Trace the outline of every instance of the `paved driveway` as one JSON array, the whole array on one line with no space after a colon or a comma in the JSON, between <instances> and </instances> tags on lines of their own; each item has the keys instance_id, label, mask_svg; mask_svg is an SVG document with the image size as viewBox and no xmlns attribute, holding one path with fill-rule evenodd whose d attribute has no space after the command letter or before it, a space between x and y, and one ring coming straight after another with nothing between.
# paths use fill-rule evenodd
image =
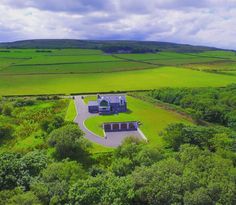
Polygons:
<instances>
[{"instance_id":1,"label":"paved driveway","mask_svg":"<svg viewBox=\"0 0 236 205\"><path fill-rule=\"evenodd\" d=\"M81 97L82 96L75 96L75 102L77 114L75 121L83 132L85 133L85 137L91 141L92 141L101 145L109 147L116 147L120 145L124 139L125 138L130 136L134 136L141 139L145 139L144 138L143 134L139 131L118 132L114 132L106 133L106 137L101 137L88 130L84 124L84 122L87 118L98 115L99 114L92 114L88 112L88 108Z\"/></svg>"}]
</instances>

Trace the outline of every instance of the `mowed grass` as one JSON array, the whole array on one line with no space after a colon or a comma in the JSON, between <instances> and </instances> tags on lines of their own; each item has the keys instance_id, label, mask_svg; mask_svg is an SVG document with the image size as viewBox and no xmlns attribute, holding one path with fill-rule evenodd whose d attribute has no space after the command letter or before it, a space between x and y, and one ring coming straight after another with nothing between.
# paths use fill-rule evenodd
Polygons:
<instances>
[{"instance_id":1,"label":"mowed grass","mask_svg":"<svg viewBox=\"0 0 236 205\"><path fill-rule=\"evenodd\" d=\"M71 121L73 122L77 114L76 111L75 104L73 99L70 99L68 107L66 113L65 117L65 121Z\"/></svg>"},{"instance_id":2,"label":"mowed grass","mask_svg":"<svg viewBox=\"0 0 236 205\"><path fill-rule=\"evenodd\" d=\"M153 89L163 87L195 87L218 86L224 86L236 82L236 76L213 74L215 73L209 73L187 69L183 69L174 67L163 67L161 68L144 70L108 73L84 74L51 75L8 75L4 75L0 76L0 95L20 95L35 94L33 95L42 94L56 94L61 93L65 94L78 93L104 92L117 91L123 91L142 90Z\"/></svg>"},{"instance_id":3,"label":"mowed grass","mask_svg":"<svg viewBox=\"0 0 236 205\"><path fill-rule=\"evenodd\" d=\"M140 128L148 139L148 143L152 146L163 146L163 140L160 134L170 123L176 123L180 122L185 123L192 123L181 115L174 112L166 110L148 102L143 101L139 99L134 98L130 96L127 96L127 100L129 112L125 113L121 113L117 115L99 116L92 117L86 120L85 123L86 127L95 133L103 137L102 123L107 122L115 122L130 121L134 120L136 121L140 121L141 125Z\"/></svg>"},{"instance_id":4,"label":"mowed grass","mask_svg":"<svg viewBox=\"0 0 236 205\"><path fill-rule=\"evenodd\" d=\"M85 104L88 104L89 101L96 101L97 100L97 96L93 95L87 95L89 96L85 96L84 99L83 99Z\"/></svg>"}]
</instances>

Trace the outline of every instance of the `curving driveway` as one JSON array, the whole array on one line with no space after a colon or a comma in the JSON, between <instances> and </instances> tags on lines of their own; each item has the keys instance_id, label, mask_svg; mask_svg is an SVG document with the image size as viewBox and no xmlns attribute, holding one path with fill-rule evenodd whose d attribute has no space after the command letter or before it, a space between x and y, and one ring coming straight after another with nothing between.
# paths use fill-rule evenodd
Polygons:
<instances>
[{"instance_id":1,"label":"curving driveway","mask_svg":"<svg viewBox=\"0 0 236 205\"><path fill-rule=\"evenodd\" d=\"M134 136L141 139L146 139L145 137L140 130L136 131L120 132L116 132L106 133L106 137L101 137L88 130L84 124L84 122L88 117L99 115L97 114L92 114L88 112L88 108L81 97L82 96L74 96L75 100L76 112L77 110L77 115L74 121L75 122L77 123L81 130L85 133L85 137L91 141L92 141L101 145L109 147L118 147L126 137L130 136Z\"/></svg>"}]
</instances>

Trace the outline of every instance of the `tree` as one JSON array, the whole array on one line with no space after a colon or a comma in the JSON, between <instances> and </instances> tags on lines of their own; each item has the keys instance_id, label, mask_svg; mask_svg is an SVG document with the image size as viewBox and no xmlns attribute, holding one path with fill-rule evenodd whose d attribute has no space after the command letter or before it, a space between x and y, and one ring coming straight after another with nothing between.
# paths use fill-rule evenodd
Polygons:
<instances>
[{"instance_id":1,"label":"tree","mask_svg":"<svg viewBox=\"0 0 236 205\"><path fill-rule=\"evenodd\" d=\"M55 129L62 127L64 123L64 119L63 118L59 116L55 116L54 118L50 119L45 119L41 122L41 126L42 130L48 133L52 132Z\"/></svg>"},{"instance_id":2,"label":"tree","mask_svg":"<svg viewBox=\"0 0 236 205\"><path fill-rule=\"evenodd\" d=\"M3 107L0 103L0 115L3 114Z\"/></svg>"},{"instance_id":3,"label":"tree","mask_svg":"<svg viewBox=\"0 0 236 205\"><path fill-rule=\"evenodd\" d=\"M113 160L113 161L110 167L109 168L115 175L120 176L124 176L132 172L134 168L133 165L132 161L130 159L126 158L121 158L117 159Z\"/></svg>"},{"instance_id":4,"label":"tree","mask_svg":"<svg viewBox=\"0 0 236 205\"><path fill-rule=\"evenodd\" d=\"M41 204L38 198L31 192L24 192L26 193L22 192L24 193L20 193L16 195L15 195L7 201L7 205L41 205Z\"/></svg>"},{"instance_id":5,"label":"tree","mask_svg":"<svg viewBox=\"0 0 236 205\"><path fill-rule=\"evenodd\" d=\"M130 137L131 138L126 138L126 139L114 152L112 162L109 168L115 175L120 176L124 176L129 174L138 166L149 166L155 162L160 161L163 157L161 151L156 148L153 148L147 147L145 143L136 138Z\"/></svg>"},{"instance_id":6,"label":"tree","mask_svg":"<svg viewBox=\"0 0 236 205\"><path fill-rule=\"evenodd\" d=\"M3 107L3 109L2 113L7 116L11 116L12 114L12 107L6 105L6 106Z\"/></svg>"},{"instance_id":7,"label":"tree","mask_svg":"<svg viewBox=\"0 0 236 205\"><path fill-rule=\"evenodd\" d=\"M41 170L47 166L48 160L47 156L42 152L36 151L34 152L30 152L24 156L20 155L21 154L8 153L4 153L0 155L0 181L1 187L0 185L0 190L9 189L13 189L19 186L21 186L28 191L31 180L38 175Z\"/></svg>"},{"instance_id":8,"label":"tree","mask_svg":"<svg viewBox=\"0 0 236 205\"><path fill-rule=\"evenodd\" d=\"M180 147L180 151L176 154L174 158L170 158L162 160L149 167L141 167L135 170L132 174L134 183L135 197L135 204L156 204L154 205L169 204L235 204L236 200L235 196L236 192L236 186L234 180L236 176L236 170L233 166L232 161L227 159L222 158L216 154L211 152L208 150L202 150L195 146L185 145Z\"/></svg>"},{"instance_id":9,"label":"tree","mask_svg":"<svg viewBox=\"0 0 236 205\"><path fill-rule=\"evenodd\" d=\"M87 160L88 156L88 152L87 149L90 145L88 141L84 138L83 137L83 132L79 129L77 125L71 124L62 127L53 131L50 135L49 138L49 145L55 147L56 151L56 154L55 152L57 158L62 159L69 158L75 160Z\"/></svg>"},{"instance_id":10,"label":"tree","mask_svg":"<svg viewBox=\"0 0 236 205\"><path fill-rule=\"evenodd\" d=\"M233 147L235 140L233 139L235 134L232 130L226 129L225 128L209 127L197 126L187 125L180 123L176 123L178 124L171 124L167 127L163 133L163 136L168 146L172 148L176 151L178 151L181 145L184 144L190 144L199 146L201 148L206 148L210 150L211 151L215 151L219 148L222 148L231 150Z\"/></svg>"},{"instance_id":11,"label":"tree","mask_svg":"<svg viewBox=\"0 0 236 205\"><path fill-rule=\"evenodd\" d=\"M9 140L12 136L14 131L12 126L7 124L0 124L0 141L6 138L9 138Z\"/></svg>"},{"instance_id":12,"label":"tree","mask_svg":"<svg viewBox=\"0 0 236 205\"><path fill-rule=\"evenodd\" d=\"M74 183L79 179L83 179L87 177L87 173L83 170L82 166L75 161L66 161L68 160L60 162L55 162L49 165L46 169L42 170L39 179L34 180L31 184L31 190L33 191L43 204L64 204L68 202L68 194L70 186Z\"/></svg>"},{"instance_id":13,"label":"tree","mask_svg":"<svg viewBox=\"0 0 236 205\"><path fill-rule=\"evenodd\" d=\"M135 197L136 204L148 204L152 205L173 204L180 204L182 200L182 191L183 193L182 185L182 181L181 176L183 172L183 166L176 159L169 159L163 160L155 164L150 167L141 167L137 169L133 174L134 181Z\"/></svg>"},{"instance_id":14,"label":"tree","mask_svg":"<svg viewBox=\"0 0 236 205\"><path fill-rule=\"evenodd\" d=\"M73 204L88 205L86 204L95 205L99 204L122 205L127 205L131 203L133 199L134 195L133 188L133 183L132 178L128 177L118 177L111 174L107 174L105 175L98 175L95 177L90 177L85 180L80 180L71 188L69 193L70 203Z\"/></svg>"}]
</instances>

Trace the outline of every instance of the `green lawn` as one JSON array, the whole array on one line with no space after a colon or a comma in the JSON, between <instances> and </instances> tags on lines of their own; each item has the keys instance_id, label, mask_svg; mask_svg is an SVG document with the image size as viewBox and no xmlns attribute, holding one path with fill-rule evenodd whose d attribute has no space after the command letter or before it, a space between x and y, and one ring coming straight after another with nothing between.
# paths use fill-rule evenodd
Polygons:
<instances>
[{"instance_id":1,"label":"green lawn","mask_svg":"<svg viewBox=\"0 0 236 205\"><path fill-rule=\"evenodd\" d=\"M89 95L89 96L84 97L84 99L83 99L86 105L87 104L88 104L89 101L93 101L97 100L97 96L93 95Z\"/></svg>"},{"instance_id":2,"label":"green lawn","mask_svg":"<svg viewBox=\"0 0 236 205\"><path fill-rule=\"evenodd\" d=\"M74 121L74 120L76 116L77 115L75 106L74 101L73 99L70 99L68 107L66 112L65 121Z\"/></svg>"},{"instance_id":3,"label":"green lawn","mask_svg":"<svg viewBox=\"0 0 236 205\"><path fill-rule=\"evenodd\" d=\"M150 145L155 146L163 146L163 141L159 134L168 124L173 123L180 122L187 123L191 123L181 115L171 111L168 111L153 104L128 96L127 95L127 100L129 112L125 113L120 113L119 115L99 116L92 117L86 120L85 123L86 127L98 135L103 136L102 123L107 122L114 122L134 120L142 122L140 128L148 139Z\"/></svg>"},{"instance_id":4,"label":"green lawn","mask_svg":"<svg viewBox=\"0 0 236 205\"><path fill-rule=\"evenodd\" d=\"M216 86L224 86L236 82L236 76L222 75L197 71L186 69L182 69L174 67L163 67L161 68L144 70L108 73L88 74L79 74L57 75L9 75L0 75L0 95L33 94L35 95L40 94L54 94L61 93L68 94L73 93L94 92L121 91L140 90L151 89L163 87L193 87Z\"/></svg>"}]
</instances>

